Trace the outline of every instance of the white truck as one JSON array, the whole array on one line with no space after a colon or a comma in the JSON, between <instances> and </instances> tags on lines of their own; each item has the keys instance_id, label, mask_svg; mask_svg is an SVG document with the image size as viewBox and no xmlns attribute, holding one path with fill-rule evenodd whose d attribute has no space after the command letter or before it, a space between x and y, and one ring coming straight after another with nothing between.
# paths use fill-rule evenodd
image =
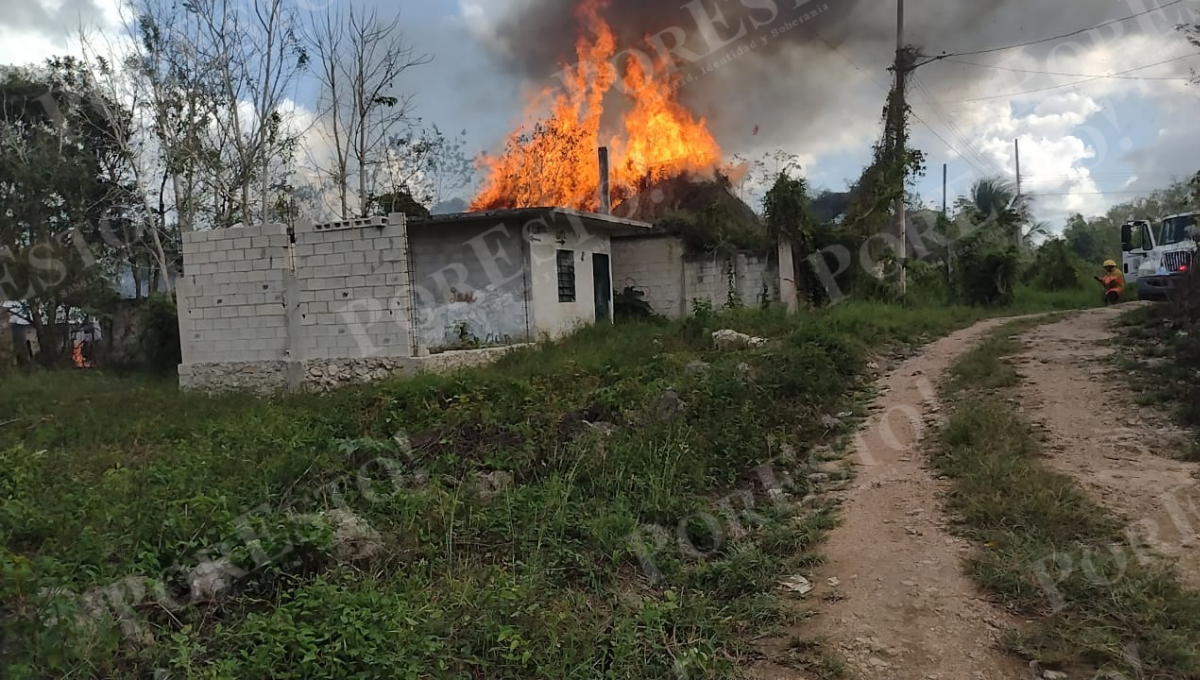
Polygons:
<instances>
[{"instance_id":1,"label":"white truck","mask_svg":"<svg viewBox=\"0 0 1200 680\"><path fill-rule=\"evenodd\" d=\"M1129 286L1136 284L1140 299L1164 301L1170 299L1180 276L1186 274L1192 266L1194 253L1197 249L1197 240L1200 236L1200 211L1170 216L1162 219L1156 227L1150 220L1139 220L1126 223L1122 228L1123 260L1122 268Z\"/></svg>"}]
</instances>

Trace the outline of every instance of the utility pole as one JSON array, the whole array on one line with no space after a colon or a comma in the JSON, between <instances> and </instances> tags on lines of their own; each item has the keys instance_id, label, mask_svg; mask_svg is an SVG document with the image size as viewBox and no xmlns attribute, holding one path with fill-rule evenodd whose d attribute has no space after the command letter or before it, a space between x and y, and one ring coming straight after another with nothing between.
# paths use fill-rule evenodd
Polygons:
<instances>
[{"instance_id":1,"label":"utility pole","mask_svg":"<svg viewBox=\"0 0 1200 680\"><path fill-rule=\"evenodd\" d=\"M1020 160L1019 138L1014 140L1016 175L1016 208L1019 210L1015 236L1018 249L1022 246L1022 221L1024 217L1022 194L1022 182Z\"/></svg>"},{"instance_id":2,"label":"utility pole","mask_svg":"<svg viewBox=\"0 0 1200 680\"><path fill-rule=\"evenodd\" d=\"M946 217L948 208L947 203L947 194L948 172L948 163L943 163L943 198L942 215Z\"/></svg>"},{"instance_id":3,"label":"utility pole","mask_svg":"<svg viewBox=\"0 0 1200 680\"><path fill-rule=\"evenodd\" d=\"M894 68L896 77L895 94L892 105L896 128L896 159L900 164L900 185L895 211L899 223L900 243L900 252L898 258L899 287L901 295L906 295L907 287L907 261L908 249L905 193L906 173L906 129L905 85L907 68L904 37L904 0L897 0L897 35L896 56Z\"/></svg>"}]
</instances>

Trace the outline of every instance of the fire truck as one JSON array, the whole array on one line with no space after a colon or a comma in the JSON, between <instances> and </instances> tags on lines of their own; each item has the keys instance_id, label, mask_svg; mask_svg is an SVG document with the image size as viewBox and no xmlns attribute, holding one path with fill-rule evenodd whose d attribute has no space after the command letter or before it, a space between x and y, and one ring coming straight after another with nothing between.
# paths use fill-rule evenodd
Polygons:
<instances>
[{"instance_id":1,"label":"fire truck","mask_svg":"<svg viewBox=\"0 0 1200 680\"><path fill-rule=\"evenodd\" d=\"M1200 237L1200 211L1164 217L1156 226L1151 220L1137 220L1126 223L1122 228L1123 260L1122 268L1127 280L1127 285L1136 285L1140 299L1162 301L1171 299L1181 277L1190 270Z\"/></svg>"}]
</instances>

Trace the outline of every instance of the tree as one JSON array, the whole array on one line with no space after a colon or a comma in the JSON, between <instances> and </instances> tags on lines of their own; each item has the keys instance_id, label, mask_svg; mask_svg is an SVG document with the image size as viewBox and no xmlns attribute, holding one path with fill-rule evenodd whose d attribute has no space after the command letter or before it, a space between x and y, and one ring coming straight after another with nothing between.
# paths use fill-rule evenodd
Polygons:
<instances>
[{"instance_id":1,"label":"tree","mask_svg":"<svg viewBox=\"0 0 1200 680\"><path fill-rule=\"evenodd\" d=\"M790 241L793 250L799 254L801 280L797 281L799 296L813 302L819 287L819 281L812 270L807 258L815 252L814 243L817 227L817 223L812 213L811 204L805 180L801 177L794 177L790 174L791 166L779 172L772 187L763 199L763 214L768 233L774 242L784 238Z\"/></svg>"},{"instance_id":2,"label":"tree","mask_svg":"<svg viewBox=\"0 0 1200 680\"><path fill-rule=\"evenodd\" d=\"M405 134L392 138L383 161L379 186L389 193L407 192L418 202L427 207L433 206L449 198L451 193L460 190L469 184L475 168L465 153L465 130L453 137L448 137L436 125L427 130L419 131L412 129Z\"/></svg>"},{"instance_id":3,"label":"tree","mask_svg":"<svg viewBox=\"0 0 1200 680\"><path fill-rule=\"evenodd\" d=\"M1022 246L1027 250L1033 250L1037 245L1038 238L1044 239L1049 237L1051 232L1051 226L1049 222L1043 221L1039 221L1032 224L1026 229L1022 235Z\"/></svg>"},{"instance_id":4,"label":"tree","mask_svg":"<svg viewBox=\"0 0 1200 680\"><path fill-rule=\"evenodd\" d=\"M129 187L123 184L125 158L111 129L112 114L130 115L112 100L99 105L77 91L85 73L77 61L57 58L40 68L0 70L0 206L0 264L4 264L0 285L5 299L18 301L14 313L33 326L47 363L62 357L67 352L66 337L60 328L77 317L79 310L95 310L115 297L109 282L117 255L102 229L107 222L125 220Z\"/></svg>"},{"instance_id":5,"label":"tree","mask_svg":"<svg viewBox=\"0 0 1200 680\"><path fill-rule=\"evenodd\" d=\"M383 21L375 10L363 11L351 5L344 12L340 6L313 17L316 74L320 83L321 112L327 121L329 137L333 145L333 167L327 170L337 189L340 215L348 219L352 213L349 191L352 171L357 176L355 210L359 216L366 216L371 210L371 197L377 193L376 181L382 166L388 162L398 131L411 126L413 95L395 93L396 80L408 69L428 63L432 57L415 53L399 29L399 16Z\"/></svg>"},{"instance_id":6,"label":"tree","mask_svg":"<svg viewBox=\"0 0 1200 680\"><path fill-rule=\"evenodd\" d=\"M77 88L105 118L107 124L101 129L120 158L119 167L111 163L102 164L114 183L123 182L128 186L125 197L129 213L121 219L109 219L110 236L116 236L122 244L126 262L134 279L135 295L140 298L142 291L141 272L149 271L150 292L158 290L161 282L167 290L171 289L171 274L177 249L167 247L168 242L178 243L179 224L168 224L166 204L166 185L170 175L170 165L161 163L147 147L154 137L146 131L146 122L137 114L145 110L147 92L138 87L139 63L132 63L127 71L118 71L106 57L97 53L89 35L81 34L86 67L82 68ZM151 108L161 126L166 127L161 107ZM168 144L160 144L161 149L173 148ZM155 178L160 178L157 189L153 186Z\"/></svg>"},{"instance_id":7,"label":"tree","mask_svg":"<svg viewBox=\"0 0 1200 680\"><path fill-rule=\"evenodd\" d=\"M986 178L977 181L971 188L970 197L970 206L974 211L973 221L979 224L985 224L1015 239L1025 212L1022 202L1018 199L1015 187L1009 181L999 178Z\"/></svg>"},{"instance_id":8,"label":"tree","mask_svg":"<svg viewBox=\"0 0 1200 680\"><path fill-rule=\"evenodd\" d=\"M398 189L369 197L364 216L369 215L385 216L391 213L400 212L414 218L427 218L430 214L430 210L415 198L406 189L398 188Z\"/></svg>"},{"instance_id":9,"label":"tree","mask_svg":"<svg viewBox=\"0 0 1200 680\"><path fill-rule=\"evenodd\" d=\"M787 171L780 171L763 200L763 215L768 232L773 240L788 238L804 252L808 252L816 225L811 212L811 204L805 180L801 177L794 177Z\"/></svg>"}]
</instances>

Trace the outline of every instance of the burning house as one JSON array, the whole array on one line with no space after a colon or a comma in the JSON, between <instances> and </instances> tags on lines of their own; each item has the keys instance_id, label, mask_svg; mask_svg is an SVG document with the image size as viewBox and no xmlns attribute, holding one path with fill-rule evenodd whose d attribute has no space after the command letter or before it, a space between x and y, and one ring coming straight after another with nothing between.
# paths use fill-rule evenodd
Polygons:
<instances>
[{"instance_id":1,"label":"burning house","mask_svg":"<svg viewBox=\"0 0 1200 680\"><path fill-rule=\"evenodd\" d=\"M267 225L185 234L183 241L184 275L177 286L184 362L180 367L180 385L199 388L318 389L379 378L394 372L447 369L487 361L513 345L561 336L582 325L613 320L613 288L640 287L660 313L680 317L696 297L721 305L734 296L751 303L766 294L777 300L791 278L789 259L782 276L772 243L759 250L705 258L674 250L683 235L662 223L663 213L649 204L676 205L668 186L687 186L706 194L688 203L704 207L715 197L733 206L732 217L761 229L752 211L712 180L720 171L721 151L703 118L695 116L676 99L679 76L665 64L629 59L620 73L613 63L618 42L601 15L602 1L584 0L576 13L582 32L576 44L577 63L562 67L561 87L545 89L530 102L529 122L511 133L501 153L480 159L485 178L468 212L414 220L400 214L325 224Z\"/></svg>"},{"instance_id":2,"label":"burning house","mask_svg":"<svg viewBox=\"0 0 1200 680\"><path fill-rule=\"evenodd\" d=\"M677 99L683 73L667 60L629 57L618 67L618 38L600 13L606 3L586 0L578 5L574 15L579 29L573 64L561 64L555 86L545 88L531 100L526 123L510 134L501 153L480 160L486 177L471 209L483 211L553 205L616 215L655 225L652 229L636 228L617 231L611 240L614 287L639 289L656 312L673 317L685 316L693 299L702 299L719 306L734 298L754 302L767 295L774 300L791 287L792 273L780 278L776 244L765 242L765 232L755 213L716 179L721 170L722 152L704 118L696 116ZM714 204L722 209L715 216L734 232L757 232L763 242L754 247L716 255L695 244L695 232L684 233L675 217L708 211Z\"/></svg>"}]
</instances>

